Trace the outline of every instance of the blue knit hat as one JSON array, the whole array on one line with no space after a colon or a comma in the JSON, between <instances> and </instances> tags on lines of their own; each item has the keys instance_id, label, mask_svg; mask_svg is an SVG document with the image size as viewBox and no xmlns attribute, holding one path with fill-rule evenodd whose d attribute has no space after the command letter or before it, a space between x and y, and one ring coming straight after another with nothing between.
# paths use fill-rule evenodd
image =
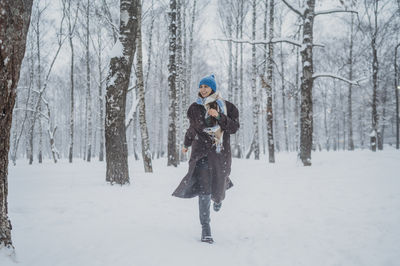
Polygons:
<instances>
[{"instance_id":1,"label":"blue knit hat","mask_svg":"<svg viewBox=\"0 0 400 266\"><path fill-rule=\"evenodd\" d=\"M216 92L217 87L215 79L215 77L213 74L209 76L207 76L201 79L199 83L199 88L202 85L206 85L210 87L214 92Z\"/></svg>"}]
</instances>

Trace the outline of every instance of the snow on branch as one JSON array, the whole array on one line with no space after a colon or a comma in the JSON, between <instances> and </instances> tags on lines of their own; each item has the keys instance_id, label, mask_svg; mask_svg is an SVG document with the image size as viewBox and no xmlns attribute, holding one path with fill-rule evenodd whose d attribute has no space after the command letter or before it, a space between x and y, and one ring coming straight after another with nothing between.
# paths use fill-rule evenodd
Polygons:
<instances>
[{"instance_id":1,"label":"snow on branch","mask_svg":"<svg viewBox=\"0 0 400 266\"><path fill-rule=\"evenodd\" d=\"M296 46L301 47L302 44L298 41L293 39L281 38L274 38L270 41L273 43L275 43L284 42L289 43Z\"/></svg>"},{"instance_id":2,"label":"snow on branch","mask_svg":"<svg viewBox=\"0 0 400 266\"><path fill-rule=\"evenodd\" d=\"M315 12L315 16L320 15L336 13L353 13L357 14L358 12L354 10L350 10L336 9L329 9L331 10L327 10L317 11Z\"/></svg>"},{"instance_id":3,"label":"snow on branch","mask_svg":"<svg viewBox=\"0 0 400 266\"><path fill-rule=\"evenodd\" d=\"M322 73L317 73L313 74L312 78L315 79L319 78L320 77L328 77L338 79L348 83L354 85L358 86L359 84L359 80L353 81L347 79L343 77L338 76L332 73L324 73L320 72Z\"/></svg>"},{"instance_id":4,"label":"snow on branch","mask_svg":"<svg viewBox=\"0 0 400 266\"><path fill-rule=\"evenodd\" d=\"M301 17L304 17L304 10L300 9L301 8L296 8L285 0L282 0L282 2L284 2L289 9L290 9Z\"/></svg>"},{"instance_id":5,"label":"snow on branch","mask_svg":"<svg viewBox=\"0 0 400 266\"><path fill-rule=\"evenodd\" d=\"M228 38L221 38L219 39L214 39L214 40L231 42L235 43L239 43L258 44L269 44L280 43L284 42L287 43L300 47L302 47L302 43L297 40L285 38L273 38L271 41L267 40L244 40ZM323 44L313 44L313 46L325 47L324 46Z\"/></svg>"}]
</instances>

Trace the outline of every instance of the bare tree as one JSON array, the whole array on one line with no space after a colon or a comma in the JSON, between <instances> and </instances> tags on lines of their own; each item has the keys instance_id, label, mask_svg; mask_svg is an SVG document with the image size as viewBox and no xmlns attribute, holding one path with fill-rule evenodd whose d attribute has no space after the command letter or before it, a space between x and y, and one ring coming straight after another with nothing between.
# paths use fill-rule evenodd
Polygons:
<instances>
[{"instance_id":1,"label":"bare tree","mask_svg":"<svg viewBox=\"0 0 400 266\"><path fill-rule=\"evenodd\" d=\"M89 163L91 160L93 135L92 116L92 108L91 89L91 85L90 52L90 17L91 15L90 10L91 6L90 4L90 0L87 0L85 18L86 18L85 31L85 36L86 66L86 103L87 125L87 155L86 159Z\"/></svg>"},{"instance_id":2,"label":"bare tree","mask_svg":"<svg viewBox=\"0 0 400 266\"><path fill-rule=\"evenodd\" d=\"M266 106L267 128L268 151L269 157L269 163L275 163L275 149L274 145L273 122L273 97L272 93L273 75L273 59L274 53L273 44L271 43L268 46L267 71L267 80L262 79L263 88L266 90L267 100ZM271 42L274 37L274 12L275 6L274 0L270 0L269 7L269 41Z\"/></svg>"},{"instance_id":3,"label":"bare tree","mask_svg":"<svg viewBox=\"0 0 400 266\"><path fill-rule=\"evenodd\" d=\"M46 91L54 65L62 47L64 42L68 36L65 36L63 32L63 26L65 15L65 13L63 12L59 28L57 35L57 44L58 46L46 74L43 85L41 79L41 75L38 76L38 90L34 91L37 95L36 99L33 99L33 105L31 122L28 130L29 138L30 149L29 154L29 164L32 164L33 160L33 145L34 129L36 121L38 118L39 128L39 163L41 162L42 158L41 152L42 148L42 129L41 118L42 114L41 110L43 99L45 95ZM38 44L40 42L40 30L39 24L36 24L35 32ZM37 58L40 62L40 45L36 44L38 45ZM43 71L41 67L41 63L38 61L38 71ZM36 9L39 15L44 9L40 10L38 5ZM35 19L40 19L40 16Z\"/></svg>"},{"instance_id":4,"label":"bare tree","mask_svg":"<svg viewBox=\"0 0 400 266\"><path fill-rule=\"evenodd\" d=\"M0 1L0 40L1 44L0 51L0 109L2 113L0 120L0 215L0 248L4 247L9 249L13 249L11 235L11 222L8 217L8 208L7 204L8 188L8 155L10 146L10 131L11 127L13 110L16 97L16 89L18 84L21 66L25 51L27 34L29 27L33 0L15 0L11 1Z\"/></svg>"},{"instance_id":5,"label":"bare tree","mask_svg":"<svg viewBox=\"0 0 400 266\"><path fill-rule=\"evenodd\" d=\"M169 110L168 143L168 160L167 165L170 166L172 165L176 167L179 163L179 157L177 149L176 140L176 130L177 112L176 114L177 106L177 99L176 76L176 58L177 39L176 41L177 28L176 24L177 18L177 4L176 0L170 0L170 4L169 17L170 21L169 26L169 63L168 67L169 71L168 81L169 93Z\"/></svg>"},{"instance_id":6,"label":"bare tree","mask_svg":"<svg viewBox=\"0 0 400 266\"><path fill-rule=\"evenodd\" d=\"M74 111L75 107L74 92L74 87L75 83L74 78L74 61L75 57L74 46L73 40L78 16L79 6L79 1L75 13L71 9L71 4L72 0L62 0L63 7L63 11L66 15L68 26L68 36L71 53L70 72L70 133L69 156L69 162L72 163L73 159L74 134Z\"/></svg>"},{"instance_id":7,"label":"bare tree","mask_svg":"<svg viewBox=\"0 0 400 266\"><path fill-rule=\"evenodd\" d=\"M260 148L259 141L259 103L257 89L257 74L256 45L252 43L252 94L253 98L252 102L253 106L253 118L254 140L254 151L255 159L259 161L259 152ZM256 10L257 6L256 0L253 0L252 5L252 40L255 41L256 39L256 22L257 14Z\"/></svg>"},{"instance_id":8,"label":"bare tree","mask_svg":"<svg viewBox=\"0 0 400 266\"><path fill-rule=\"evenodd\" d=\"M141 136L142 148L142 155L144 166L145 172L152 172L152 165L150 148L149 141L149 136L147 126L145 104L145 94L143 68L142 42L142 24L141 19L138 20L137 39L137 59L136 72L138 92L139 108L139 119ZM141 17L142 11L141 3L139 0L138 5L138 11L139 17Z\"/></svg>"},{"instance_id":9,"label":"bare tree","mask_svg":"<svg viewBox=\"0 0 400 266\"><path fill-rule=\"evenodd\" d=\"M349 82L348 101L348 150L354 150L353 130L353 126L352 97L352 88L353 84ZM355 15L351 14L350 36L349 53L349 57L348 61L349 67L349 80L353 80L353 60L354 62L353 55L353 36L354 20L354 16Z\"/></svg>"},{"instance_id":10,"label":"bare tree","mask_svg":"<svg viewBox=\"0 0 400 266\"><path fill-rule=\"evenodd\" d=\"M107 79L106 106L105 136L106 144L106 161L107 165L106 174L106 181L123 185L129 182L129 172L128 168L125 118L126 102L126 97L130 79L133 60L136 48L135 42L137 33L139 15L138 10L139 0L120 0L120 35L110 55L110 67Z\"/></svg>"},{"instance_id":11,"label":"bare tree","mask_svg":"<svg viewBox=\"0 0 400 266\"><path fill-rule=\"evenodd\" d=\"M341 12L353 12L355 11L339 10L327 10L315 11L315 0L307 0L303 9L296 8L286 0L282 0L286 5L290 9L302 18L303 22L302 25L303 31L302 48L300 52L302 59L301 98L301 105L300 126L301 130L300 141L300 152L299 156L302 161L304 166L311 166L311 153L313 142L313 110L312 91L314 80L321 77L327 77L336 78L349 83L358 84L356 83L329 73L314 73L313 60L313 46L315 46L313 39L313 33L314 19L316 16Z\"/></svg>"}]
</instances>

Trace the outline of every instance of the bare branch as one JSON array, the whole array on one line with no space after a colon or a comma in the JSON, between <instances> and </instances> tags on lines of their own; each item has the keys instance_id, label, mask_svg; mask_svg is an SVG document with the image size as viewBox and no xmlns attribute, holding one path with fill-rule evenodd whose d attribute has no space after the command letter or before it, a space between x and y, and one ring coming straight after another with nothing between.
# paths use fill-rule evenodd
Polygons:
<instances>
[{"instance_id":1,"label":"bare branch","mask_svg":"<svg viewBox=\"0 0 400 266\"><path fill-rule=\"evenodd\" d=\"M285 0L282 0L282 2L284 2L289 9L290 9L301 17L304 18L304 12L298 8L296 8L290 4Z\"/></svg>"},{"instance_id":2,"label":"bare branch","mask_svg":"<svg viewBox=\"0 0 400 266\"><path fill-rule=\"evenodd\" d=\"M37 112L33 109L27 108L14 108L15 111L22 111L34 113L38 113L36 114L42 117L47 120L50 118L45 114L41 112Z\"/></svg>"},{"instance_id":3,"label":"bare branch","mask_svg":"<svg viewBox=\"0 0 400 266\"><path fill-rule=\"evenodd\" d=\"M248 40L243 40L228 38L224 39L212 39L214 40L231 42L236 43L258 44L269 44L282 43L282 42L291 44L295 46L301 47L302 45L303 44L298 41L293 39L281 38L275 38L270 41L271 40L254 40L256 41ZM322 44L313 44L313 46L318 47L326 47Z\"/></svg>"},{"instance_id":4,"label":"bare branch","mask_svg":"<svg viewBox=\"0 0 400 266\"><path fill-rule=\"evenodd\" d=\"M353 13L358 14L358 12L354 10L346 10L336 9L332 9L330 10L316 11L314 17L318 16L319 15L329 14L336 13Z\"/></svg>"},{"instance_id":5,"label":"bare branch","mask_svg":"<svg viewBox=\"0 0 400 266\"><path fill-rule=\"evenodd\" d=\"M312 77L314 80L321 77L328 77L336 79L338 79L347 83L354 85L359 86L359 82L364 79L360 79L358 80L352 81L340 76L338 76L332 73L314 73Z\"/></svg>"}]
</instances>

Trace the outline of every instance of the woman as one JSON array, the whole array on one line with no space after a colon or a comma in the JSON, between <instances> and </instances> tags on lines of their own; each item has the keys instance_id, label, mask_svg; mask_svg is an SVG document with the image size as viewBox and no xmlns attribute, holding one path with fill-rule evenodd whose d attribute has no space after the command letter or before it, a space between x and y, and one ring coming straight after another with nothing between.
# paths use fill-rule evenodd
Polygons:
<instances>
[{"instance_id":1,"label":"woman","mask_svg":"<svg viewBox=\"0 0 400 266\"><path fill-rule=\"evenodd\" d=\"M199 214L202 227L201 242L213 243L210 226L210 208L211 198L214 202L213 207L215 211L219 211L225 196L225 190L233 186L229 178L231 170L231 159L230 134L234 134L239 129L239 118L238 109L231 103L223 99L217 89L214 75L210 75L200 80L199 87L199 93L196 102L192 103L187 112L190 123L190 127L186 130L184 145L182 152L186 153L191 145L192 150L189 162L189 168L188 172L172 195L183 198L191 198L199 195Z\"/></svg>"}]
</instances>

